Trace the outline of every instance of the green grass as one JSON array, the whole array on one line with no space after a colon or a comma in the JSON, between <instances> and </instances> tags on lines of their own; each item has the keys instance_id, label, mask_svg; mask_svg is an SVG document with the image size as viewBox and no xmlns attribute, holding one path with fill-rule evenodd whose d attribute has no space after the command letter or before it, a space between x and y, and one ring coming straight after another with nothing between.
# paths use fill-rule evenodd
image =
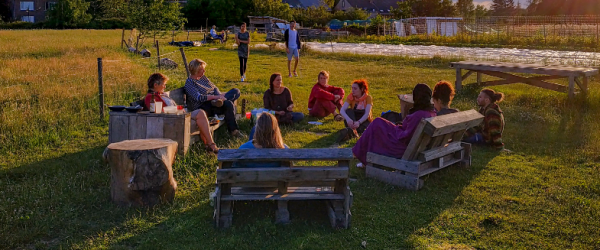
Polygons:
<instances>
[{"instance_id":1,"label":"green grass","mask_svg":"<svg viewBox=\"0 0 600 250\"><path fill-rule=\"evenodd\" d=\"M213 228L208 195L214 187L216 157L205 154L200 144L194 145L188 155L177 159L173 170L179 187L174 203L149 209L121 208L110 203L110 169L99 159L107 141L107 118L99 121L97 106L97 80L96 57L104 57L105 102L113 105L124 104L144 94L147 76L156 70L155 59L142 60L119 50L120 31L63 31L42 30L38 31L0 31L0 87L4 93L0 98L0 239L1 249L27 248L204 249L323 249L360 248L364 241L367 248L470 249L531 249L595 249L600 248L600 121L596 118L600 110L600 91L598 78L591 81L589 98L568 101L565 94L519 84L494 88L508 95L502 105L507 123L504 139L509 152L501 152L479 147L475 149L471 168L451 167L425 177L425 187L416 193L365 178L363 171L353 168L350 175L357 180L350 184L354 195L352 226L349 230L331 230L323 205L318 202L295 202L290 204L291 225L274 225L275 203L251 202L235 204L233 228L222 230ZM415 83L423 82L433 86L439 79L454 80L454 71L448 67L448 60L318 53L308 51L303 54L298 78L284 78L284 85L291 89L298 110L307 113L306 104L310 90L320 70L330 70L332 83L349 91L351 80L361 78L368 79L374 99L374 113L377 117L383 111L400 109L396 94L410 92ZM207 76L223 90L239 87L250 108L259 107L270 73L277 72L286 73L285 57L282 51L252 50L247 71L248 83L239 83L237 55L230 44L211 52L208 47L186 48L187 59L200 58L208 62ZM314 126L304 123L283 129L285 143L294 148L318 148L331 146L336 138L332 133L344 126L330 118L320 119L325 125ZM466 84L452 105L462 110L474 108L475 99L480 89L476 84ZM183 86L185 79L184 69L162 70L171 78L166 88L171 89ZM217 144L222 148L237 148L244 141L231 139L220 129ZM161 52L165 54L178 50L161 39ZM248 133L251 124L244 119L239 126ZM166 57L182 62L177 52ZM339 146L351 148L355 140Z\"/></svg>"}]
</instances>

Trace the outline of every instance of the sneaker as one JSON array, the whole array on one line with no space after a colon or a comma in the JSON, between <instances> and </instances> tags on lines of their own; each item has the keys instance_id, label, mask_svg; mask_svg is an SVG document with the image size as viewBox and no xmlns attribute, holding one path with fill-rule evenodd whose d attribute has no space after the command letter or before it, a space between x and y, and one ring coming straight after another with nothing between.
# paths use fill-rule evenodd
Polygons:
<instances>
[{"instance_id":1,"label":"sneaker","mask_svg":"<svg viewBox=\"0 0 600 250\"><path fill-rule=\"evenodd\" d=\"M293 75L296 77L298 77L297 71L296 73L294 70Z\"/></svg>"},{"instance_id":2,"label":"sneaker","mask_svg":"<svg viewBox=\"0 0 600 250\"><path fill-rule=\"evenodd\" d=\"M288 77L292 77L292 76L291 72L288 76Z\"/></svg>"},{"instance_id":3,"label":"sneaker","mask_svg":"<svg viewBox=\"0 0 600 250\"><path fill-rule=\"evenodd\" d=\"M363 164L359 162L360 163L357 163L356 167L359 168L364 168L364 165Z\"/></svg>"},{"instance_id":4,"label":"sneaker","mask_svg":"<svg viewBox=\"0 0 600 250\"><path fill-rule=\"evenodd\" d=\"M244 82L245 80L244 76L241 77L241 82Z\"/></svg>"},{"instance_id":5,"label":"sneaker","mask_svg":"<svg viewBox=\"0 0 600 250\"><path fill-rule=\"evenodd\" d=\"M213 107L222 107L223 105L223 100L219 99L214 99L216 100L211 100L211 103Z\"/></svg>"}]
</instances>

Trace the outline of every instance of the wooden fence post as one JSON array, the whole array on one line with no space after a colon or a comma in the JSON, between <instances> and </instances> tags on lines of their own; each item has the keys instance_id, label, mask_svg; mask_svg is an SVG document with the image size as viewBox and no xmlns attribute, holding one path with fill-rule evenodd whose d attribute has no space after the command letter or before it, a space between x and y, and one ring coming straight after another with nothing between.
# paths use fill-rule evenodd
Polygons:
<instances>
[{"instance_id":1,"label":"wooden fence post","mask_svg":"<svg viewBox=\"0 0 600 250\"><path fill-rule=\"evenodd\" d=\"M188 64L183 48L178 49L180 50L182 57L184 65L186 70L187 76L189 79L190 74L188 66Z\"/></svg>"},{"instance_id":2,"label":"wooden fence post","mask_svg":"<svg viewBox=\"0 0 600 250\"><path fill-rule=\"evenodd\" d=\"M123 50L124 40L124 35L125 29L123 28L122 32L121 47Z\"/></svg>"},{"instance_id":3,"label":"wooden fence post","mask_svg":"<svg viewBox=\"0 0 600 250\"><path fill-rule=\"evenodd\" d=\"M155 43L156 44L157 54L157 60L158 66L158 70L161 70L160 60L160 56L159 43L157 39Z\"/></svg>"},{"instance_id":4,"label":"wooden fence post","mask_svg":"<svg viewBox=\"0 0 600 250\"><path fill-rule=\"evenodd\" d=\"M102 73L103 69L102 62L102 58L98 58L98 72L99 92L99 107L100 119L103 120L104 118L104 102L103 83L103 77Z\"/></svg>"}]
</instances>

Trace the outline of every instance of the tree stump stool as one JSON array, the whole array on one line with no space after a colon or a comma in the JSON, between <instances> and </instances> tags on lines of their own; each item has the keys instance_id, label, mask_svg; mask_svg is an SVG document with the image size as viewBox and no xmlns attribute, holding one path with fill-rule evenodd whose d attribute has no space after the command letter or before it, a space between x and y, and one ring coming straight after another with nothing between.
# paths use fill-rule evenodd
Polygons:
<instances>
[{"instance_id":1,"label":"tree stump stool","mask_svg":"<svg viewBox=\"0 0 600 250\"><path fill-rule=\"evenodd\" d=\"M173 177L172 165L175 159L178 145L175 141L168 139L142 139L138 140L129 140L109 144L105 153L105 157L111 168L111 198L114 203L124 206L152 206L164 202L172 202L177 188L177 184Z\"/></svg>"}]
</instances>

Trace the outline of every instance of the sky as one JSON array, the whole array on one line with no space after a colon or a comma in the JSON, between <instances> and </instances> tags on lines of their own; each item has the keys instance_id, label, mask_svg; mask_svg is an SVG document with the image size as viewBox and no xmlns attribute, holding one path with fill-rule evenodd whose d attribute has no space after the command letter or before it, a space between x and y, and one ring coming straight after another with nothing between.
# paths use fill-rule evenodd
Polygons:
<instances>
[{"instance_id":1,"label":"sky","mask_svg":"<svg viewBox=\"0 0 600 250\"><path fill-rule=\"evenodd\" d=\"M477 5L483 5L488 8L491 6L492 2L491 0L473 0L474 4ZM523 7L526 7L527 5L527 1L525 0L520 0L520 2ZM515 0L515 4L516 4L519 0ZM453 0L453 2L457 2L457 0Z\"/></svg>"}]
</instances>

